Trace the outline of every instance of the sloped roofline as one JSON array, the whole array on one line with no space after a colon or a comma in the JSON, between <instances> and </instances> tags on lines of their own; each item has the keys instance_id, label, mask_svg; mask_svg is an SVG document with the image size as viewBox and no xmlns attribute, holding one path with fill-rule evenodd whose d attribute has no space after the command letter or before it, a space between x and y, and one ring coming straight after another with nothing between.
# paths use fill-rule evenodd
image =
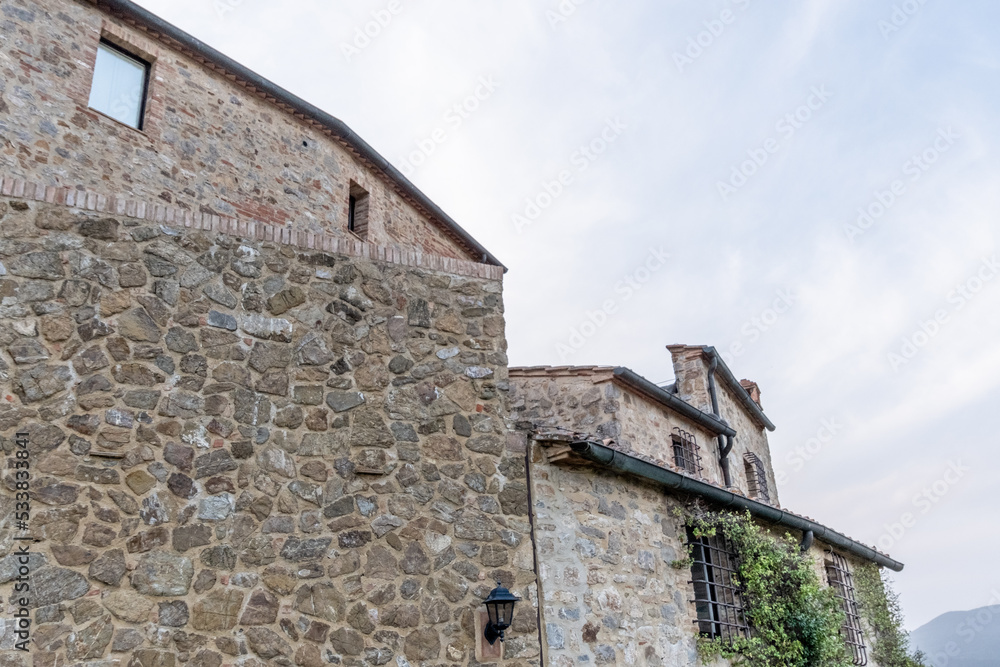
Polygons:
<instances>
[{"instance_id":1,"label":"sloped roofline","mask_svg":"<svg viewBox=\"0 0 1000 667\"><path fill-rule=\"evenodd\" d=\"M244 88L250 93L269 102L285 112L314 127L338 142L364 164L374 171L380 173L393 190L423 213L452 240L465 250L474 261L506 268L500 261L412 183L396 168L343 122L256 73L156 15L128 0L78 0L90 4L187 56Z\"/></svg>"},{"instance_id":2,"label":"sloped roofline","mask_svg":"<svg viewBox=\"0 0 1000 667\"><path fill-rule=\"evenodd\" d=\"M748 512L757 519L775 525L813 533L814 538L898 573L904 569L904 564L877 550L807 517L754 500L707 482L665 468L657 464L617 450L611 443L580 440L569 443L573 452L581 458L624 474L634 475L674 491L694 494L728 510L740 513Z\"/></svg>"},{"instance_id":3,"label":"sloped roofline","mask_svg":"<svg viewBox=\"0 0 1000 667\"><path fill-rule=\"evenodd\" d=\"M688 403L669 390L659 386L629 369L624 367L600 366L536 366L532 367L513 367L508 370L511 378L526 377L590 377L595 383L610 381L616 382L627 389L690 419L715 435L736 436L736 431L714 415L704 412Z\"/></svg>"},{"instance_id":4,"label":"sloped roofline","mask_svg":"<svg viewBox=\"0 0 1000 667\"><path fill-rule=\"evenodd\" d=\"M772 421L768 418L761 408L751 397L747 390L733 374L719 352L713 346L695 346L680 344L666 346L672 354L686 350L700 350L705 360L709 361L714 357L719 361L716 370L717 375L729 389L750 417L762 427L773 432L776 428Z\"/></svg>"}]
</instances>

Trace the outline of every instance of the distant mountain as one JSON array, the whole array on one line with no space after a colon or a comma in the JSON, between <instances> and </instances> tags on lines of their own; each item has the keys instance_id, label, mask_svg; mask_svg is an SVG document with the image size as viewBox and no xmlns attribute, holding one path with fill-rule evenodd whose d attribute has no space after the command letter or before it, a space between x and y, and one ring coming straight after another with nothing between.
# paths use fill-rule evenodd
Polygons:
<instances>
[{"instance_id":1,"label":"distant mountain","mask_svg":"<svg viewBox=\"0 0 1000 667\"><path fill-rule=\"evenodd\" d=\"M926 655L926 663L931 667L1000 667L1000 606L992 606L970 611L945 613L909 634L912 649L923 651Z\"/></svg>"}]
</instances>

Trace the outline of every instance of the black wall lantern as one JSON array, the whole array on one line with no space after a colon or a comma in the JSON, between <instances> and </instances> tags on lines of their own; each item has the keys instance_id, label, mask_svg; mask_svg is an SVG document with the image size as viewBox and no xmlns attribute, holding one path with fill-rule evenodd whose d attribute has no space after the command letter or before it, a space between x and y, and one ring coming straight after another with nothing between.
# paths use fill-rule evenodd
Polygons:
<instances>
[{"instance_id":1,"label":"black wall lantern","mask_svg":"<svg viewBox=\"0 0 1000 667\"><path fill-rule=\"evenodd\" d=\"M516 602L521 600L497 581L497 587L491 591L484 603L487 609L489 621L484 631L485 638L492 646L497 640L504 641L504 631L510 627Z\"/></svg>"}]
</instances>

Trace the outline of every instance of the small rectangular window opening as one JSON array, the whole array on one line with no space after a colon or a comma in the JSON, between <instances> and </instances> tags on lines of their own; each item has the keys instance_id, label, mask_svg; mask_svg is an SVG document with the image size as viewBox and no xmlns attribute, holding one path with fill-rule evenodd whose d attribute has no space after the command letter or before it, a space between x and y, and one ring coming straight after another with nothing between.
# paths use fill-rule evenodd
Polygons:
<instances>
[{"instance_id":1,"label":"small rectangular window opening","mask_svg":"<svg viewBox=\"0 0 1000 667\"><path fill-rule=\"evenodd\" d=\"M744 455L745 470L747 478L749 495L753 498L766 503L770 503L770 497L766 471L763 461L754 452L749 452Z\"/></svg>"},{"instance_id":2,"label":"small rectangular window opening","mask_svg":"<svg viewBox=\"0 0 1000 667\"><path fill-rule=\"evenodd\" d=\"M691 551L693 563L691 570L695 596L693 601L696 607L698 628L701 635L730 642L739 638L749 638L751 633L745 609L743 591L733 582L739 566L735 551L728 539L719 532L713 536L696 537L689 527L688 532L688 545Z\"/></svg>"},{"instance_id":3,"label":"small rectangular window opening","mask_svg":"<svg viewBox=\"0 0 1000 667\"><path fill-rule=\"evenodd\" d=\"M352 181L350 185L348 212L348 230L359 236L363 239L367 239L368 231L369 193L362 188L356 183Z\"/></svg>"},{"instance_id":4,"label":"small rectangular window opening","mask_svg":"<svg viewBox=\"0 0 1000 667\"><path fill-rule=\"evenodd\" d=\"M845 622L841 629L841 634L846 644L852 653L854 664L860 667L868 664L866 647L864 641L858 604L856 600L855 590L849 565L844 557L834 551L826 551L825 564L829 585L833 588L845 614Z\"/></svg>"},{"instance_id":5,"label":"small rectangular window opening","mask_svg":"<svg viewBox=\"0 0 1000 667\"><path fill-rule=\"evenodd\" d=\"M139 130L143 129L145 106L149 81L150 63L130 53L103 38L99 44L88 106L116 120Z\"/></svg>"},{"instance_id":6,"label":"small rectangular window opening","mask_svg":"<svg viewBox=\"0 0 1000 667\"><path fill-rule=\"evenodd\" d=\"M674 460L677 467L697 477L701 477L703 470L701 463L700 448L697 443L694 435L675 426L671 437Z\"/></svg>"}]
</instances>

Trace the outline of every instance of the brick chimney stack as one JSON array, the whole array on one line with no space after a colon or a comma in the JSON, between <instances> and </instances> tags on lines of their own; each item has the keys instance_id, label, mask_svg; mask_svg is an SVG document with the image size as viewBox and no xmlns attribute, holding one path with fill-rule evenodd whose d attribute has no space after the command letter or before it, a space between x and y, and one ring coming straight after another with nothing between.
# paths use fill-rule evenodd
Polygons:
<instances>
[{"instance_id":1,"label":"brick chimney stack","mask_svg":"<svg viewBox=\"0 0 1000 667\"><path fill-rule=\"evenodd\" d=\"M747 391L751 398L758 406L762 408L761 401L761 394L759 386L755 382L744 379L740 381L741 386Z\"/></svg>"}]
</instances>

